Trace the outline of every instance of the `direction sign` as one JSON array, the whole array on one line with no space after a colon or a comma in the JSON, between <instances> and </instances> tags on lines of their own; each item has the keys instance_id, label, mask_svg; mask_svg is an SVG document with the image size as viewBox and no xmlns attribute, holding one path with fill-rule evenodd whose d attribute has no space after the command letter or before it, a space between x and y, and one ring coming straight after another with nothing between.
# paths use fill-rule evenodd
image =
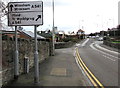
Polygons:
<instances>
[{"instance_id":1,"label":"direction sign","mask_svg":"<svg viewBox=\"0 0 120 88\"><path fill-rule=\"evenodd\" d=\"M9 6L8 11L9 12L23 12L36 11L42 11L43 9L43 2L41 1L34 1L32 2L12 2L8 3L8 8Z\"/></svg>"},{"instance_id":2,"label":"direction sign","mask_svg":"<svg viewBox=\"0 0 120 88\"><path fill-rule=\"evenodd\" d=\"M9 26L17 26L15 25L19 26L23 26L36 25L42 25L43 23L43 18L42 20L43 14L42 12L28 12L26 13L13 13L9 14L9 21L8 19Z\"/></svg>"},{"instance_id":3,"label":"direction sign","mask_svg":"<svg viewBox=\"0 0 120 88\"><path fill-rule=\"evenodd\" d=\"M27 26L38 25L42 25L43 23L43 2L41 1L34 1L30 2L12 2L8 3L8 26Z\"/></svg>"}]
</instances>

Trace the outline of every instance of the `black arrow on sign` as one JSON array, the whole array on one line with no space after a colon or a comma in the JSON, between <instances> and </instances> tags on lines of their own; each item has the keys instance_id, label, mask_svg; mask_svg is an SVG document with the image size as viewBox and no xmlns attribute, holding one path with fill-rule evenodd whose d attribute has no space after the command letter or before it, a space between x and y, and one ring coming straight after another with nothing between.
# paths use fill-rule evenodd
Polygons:
<instances>
[{"instance_id":1,"label":"black arrow on sign","mask_svg":"<svg viewBox=\"0 0 120 88\"><path fill-rule=\"evenodd\" d=\"M11 3L10 8L11 12L12 11L13 5Z\"/></svg>"},{"instance_id":2,"label":"black arrow on sign","mask_svg":"<svg viewBox=\"0 0 120 88\"><path fill-rule=\"evenodd\" d=\"M38 15L38 19L37 17L36 21L41 18L41 15Z\"/></svg>"}]
</instances>

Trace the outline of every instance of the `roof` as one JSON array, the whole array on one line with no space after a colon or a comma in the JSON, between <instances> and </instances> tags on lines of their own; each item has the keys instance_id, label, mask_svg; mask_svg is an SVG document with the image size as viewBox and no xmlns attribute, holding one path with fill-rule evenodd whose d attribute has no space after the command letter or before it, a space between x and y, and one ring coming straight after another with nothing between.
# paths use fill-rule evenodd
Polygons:
<instances>
[{"instance_id":1,"label":"roof","mask_svg":"<svg viewBox=\"0 0 120 88\"><path fill-rule=\"evenodd\" d=\"M107 30L110 31L115 31L120 30L116 28L112 28L112 29Z\"/></svg>"},{"instance_id":2,"label":"roof","mask_svg":"<svg viewBox=\"0 0 120 88\"><path fill-rule=\"evenodd\" d=\"M15 31L12 31L2 30L2 34L15 34ZM19 35L19 32L18 33Z\"/></svg>"},{"instance_id":3,"label":"roof","mask_svg":"<svg viewBox=\"0 0 120 88\"><path fill-rule=\"evenodd\" d=\"M20 30L16 31L18 32L18 34L22 33L32 38L34 38L34 33L30 31ZM2 34L15 34L15 31L10 31L2 30ZM38 35L37 34L37 39L47 39L45 37Z\"/></svg>"},{"instance_id":4,"label":"roof","mask_svg":"<svg viewBox=\"0 0 120 88\"><path fill-rule=\"evenodd\" d=\"M64 34L64 33L60 31L59 34Z\"/></svg>"},{"instance_id":5,"label":"roof","mask_svg":"<svg viewBox=\"0 0 120 88\"><path fill-rule=\"evenodd\" d=\"M81 29L79 29L78 32L85 32Z\"/></svg>"},{"instance_id":6,"label":"roof","mask_svg":"<svg viewBox=\"0 0 120 88\"><path fill-rule=\"evenodd\" d=\"M41 33L40 35L45 37L46 38L52 38L52 33Z\"/></svg>"},{"instance_id":7,"label":"roof","mask_svg":"<svg viewBox=\"0 0 120 88\"><path fill-rule=\"evenodd\" d=\"M22 32L26 34L32 38L34 38L34 33L30 31L28 31L22 30ZM37 34L37 39L44 39L46 38Z\"/></svg>"}]
</instances>

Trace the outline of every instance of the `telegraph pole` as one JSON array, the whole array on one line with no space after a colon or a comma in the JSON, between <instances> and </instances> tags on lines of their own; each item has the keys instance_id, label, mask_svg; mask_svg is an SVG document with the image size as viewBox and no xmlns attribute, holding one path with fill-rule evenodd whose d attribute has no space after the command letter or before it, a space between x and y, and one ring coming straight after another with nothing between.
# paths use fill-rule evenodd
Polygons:
<instances>
[{"instance_id":1,"label":"telegraph pole","mask_svg":"<svg viewBox=\"0 0 120 88\"><path fill-rule=\"evenodd\" d=\"M1 20L2 10L2 5L1 7L2 1L0 1L0 71L2 71L2 24ZM2 87L2 80L0 80L0 87ZM0 78L2 78L2 73L0 73Z\"/></svg>"}]
</instances>

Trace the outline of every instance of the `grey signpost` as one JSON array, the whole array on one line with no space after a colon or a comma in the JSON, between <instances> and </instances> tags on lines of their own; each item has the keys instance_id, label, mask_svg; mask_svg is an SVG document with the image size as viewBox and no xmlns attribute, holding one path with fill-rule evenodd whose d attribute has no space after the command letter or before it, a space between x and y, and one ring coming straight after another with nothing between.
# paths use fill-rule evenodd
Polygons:
<instances>
[{"instance_id":1,"label":"grey signpost","mask_svg":"<svg viewBox=\"0 0 120 88\"><path fill-rule=\"evenodd\" d=\"M15 42L16 47L15 54L15 68L14 66L15 70L14 73L15 77L18 77L19 73L19 61L18 54L17 39L17 26L34 26L34 30L35 44L34 60L35 73L34 71L34 81L35 83L39 83L39 63L38 54L37 39L37 26L42 25L43 25L43 2L41 1L33 1L29 2L9 2L8 5L8 26L15 26L15 40L16 44Z\"/></svg>"},{"instance_id":2,"label":"grey signpost","mask_svg":"<svg viewBox=\"0 0 120 88\"><path fill-rule=\"evenodd\" d=\"M35 83L39 83L39 65L38 61L39 63L38 54L37 39L37 26L34 26L35 31L34 29L35 37L35 51L34 56L35 54L34 58L35 57L34 61L35 63L34 62L35 70L35 76L34 81Z\"/></svg>"},{"instance_id":3,"label":"grey signpost","mask_svg":"<svg viewBox=\"0 0 120 88\"><path fill-rule=\"evenodd\" d=\"M17 39L18 41L17 34L17 26L15 26L15 52L14 65L14 71L15 69L14 74L14 78L17 79L19 75L19 64L18 53L19 55L18 48L18 43Z\"/></svg>"}]
</instances>

